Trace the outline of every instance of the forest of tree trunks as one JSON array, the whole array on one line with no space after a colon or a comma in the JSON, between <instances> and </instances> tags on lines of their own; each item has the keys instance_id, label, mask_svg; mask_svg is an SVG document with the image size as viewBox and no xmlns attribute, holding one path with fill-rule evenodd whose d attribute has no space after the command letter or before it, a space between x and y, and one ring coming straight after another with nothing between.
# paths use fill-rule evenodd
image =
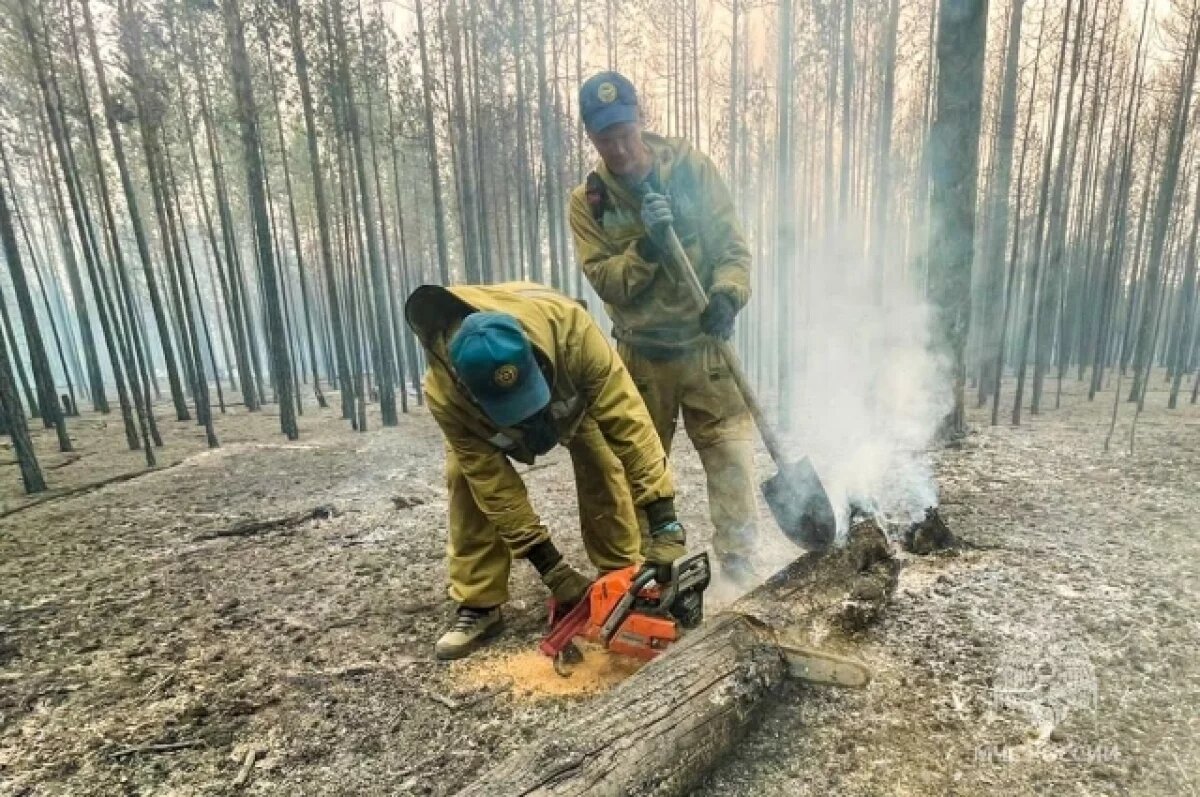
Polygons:
<instances>
[{"instance_id":1,"label":"forest of tree trunks","mask_svg":"<svg viewBox=\"0 0 1200 797\"><path fill-rule=\"evenodd\" d=\"M66 452L80 410L118 414L127 446L154 466L163 422L200 424L211 447L231 406L254 412L274 403L282 434L296 438L299 414L326 406L329 392L345 421L365 432L372 403L387 426L420 401L421 351L398 313L408 292L422 283L538 281L584 299L602 314L575 261L565 204L596 158L577 118L577 87L594 70L621 69L639 86L649 129L691 140L724 170L754 254L756 291L735 340L755 384L787 429L803 383L796 368L812 341L780 330L805 329L810 275L819 263L837 263L840 291L884 313L901 285L925 297L933 310L933 340L953 371L951 430L962 431L965 402L991 403L993 424L1056 408L1064 380L1086 380L1089 392L1142 406L1150 381L1166 379L1169 407L1198 399L1200 348L1200 121L1196 85L1200 46L1200 5L1191 0L1138 3L1125 0L764 0L413 0L1 0L0 51L5 76L0 107L0 431L10 435L27 492L47 487L30 442L30 424L42 423Z\"/></svg>"}]
</instances>

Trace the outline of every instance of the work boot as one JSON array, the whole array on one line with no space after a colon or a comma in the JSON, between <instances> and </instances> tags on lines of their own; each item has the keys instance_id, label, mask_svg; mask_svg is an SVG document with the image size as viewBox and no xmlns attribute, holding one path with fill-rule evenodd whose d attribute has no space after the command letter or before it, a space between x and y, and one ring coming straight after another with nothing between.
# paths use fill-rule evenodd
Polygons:
<instances>
[{"instance_id":1,"label":"work boot","mask_svg":"<svg viewBox=\"0 0 1200 797\"><path fill-rule=\"evenodd\" d=\"M496 636L503 628L503 621L500 608L482 609L460 606L453 627L438 640L435 646L435 657L440 660L448 660L464 658L486 642Z\"/></svg>"}]
</instances>

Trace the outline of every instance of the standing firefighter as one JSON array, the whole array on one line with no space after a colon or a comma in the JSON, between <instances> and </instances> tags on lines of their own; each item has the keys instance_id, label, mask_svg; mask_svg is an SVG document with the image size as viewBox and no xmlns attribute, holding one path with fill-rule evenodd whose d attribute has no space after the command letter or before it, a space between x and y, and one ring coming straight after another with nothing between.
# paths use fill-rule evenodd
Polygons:
<instances>
[{"instance_id":1,"label":"standing firefighter","mask_svg":"<svg viewBox=\"0 0 1200 797\"><path fill-rule=\"evenodd\" d=\"M644 131L634 85L617 72L602 72L585 81L580 91L581 118L601 161L571 196L569 213L577 255L586 276L612 316L618 350L643 397L665 449L669 452L681 410L686 432L699 453L706 473L711 517L715 528L714 547L726 573L742 583L751 579L756 522L751 416L712 338L729 339L736 315L750 298L749 253L728 190L711 160L682 140L664 138ZM666 264L665 232L673 225L709 297L708 308L701 314L683 279L675 279Z\"/></svg>"},{"instance_id":2,"label":"standing firefighter","mask_svg":"<svg viewBox=\"0 0 1200 797\"><path fill-rule=\"evenodd\" d=\"M653 538L645 553L645 564L663 569L685 553L684 529L676 519L673 486L659 437L628 372L583 306L551 289L528 282L492 286L421 286L406 301L406 318L430 357L424 384L430 410L445 436L449 515L448 561L449 595L459 605L455 626L438 640L435 650L438 659L463 658L501 629L500 607L508 598L508 581L512 559L528 559L560 605L571 606L580 600L591 582L563 559L534 509L512 461L529 464L559 443L567 447L573 463L585 551L601 573L624 568L641 560L636 506L647 514Z\"/></svg>"}]
</instances>

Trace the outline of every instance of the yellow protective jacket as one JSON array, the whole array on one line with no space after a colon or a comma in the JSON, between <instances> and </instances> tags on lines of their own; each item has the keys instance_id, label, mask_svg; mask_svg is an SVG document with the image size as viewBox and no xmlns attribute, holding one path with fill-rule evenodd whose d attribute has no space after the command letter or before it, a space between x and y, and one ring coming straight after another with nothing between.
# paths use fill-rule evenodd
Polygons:
<instances>
[{"instance_id":1,"label":"yellow protective jacket","mask_svg":"<svg viewBox=\"0 0 1200 797\"><path fill-rule=\"evenodd\" d=\"M613 320L615 337L632 345L664 345L668 348L689 348L700 341L699 313L683 280L676 280L660 266L665 254L653 252L640 217L641 198L600 162L586 182L573 190L568 211L577 255L583 270ZM741 307L750 299L750 254L728 189L712 161L685 141L644 133L643 139L654 155L652 182L671 199L677 233L707 293L725 292Z\"/></svg>"},{"instance_id":2,"label":"yellow protective jacket","mask_svg":"<svg viewBox=\"0 0 1200 797\"><path fill-rule=\"evenodd\" d=\"M449 363L447 331L469 311L499 311L515 316L528 336L551 389L551 413L555 419L560 443L568 443L586 417L593 419L624 469L636 507L675 495L666 456L644 403L623 363L582 305L546 286L525 282L485 286L423 287L409 300L406 310L409 323L429 354L424 389L430 410L470 486L474 500L519 559L533 546L547 534L529 501L525 486L509 458L528 464L533 462L533 453L522 444L520 430L495 427L457 379Z\"/></svg>"}]
</instances>

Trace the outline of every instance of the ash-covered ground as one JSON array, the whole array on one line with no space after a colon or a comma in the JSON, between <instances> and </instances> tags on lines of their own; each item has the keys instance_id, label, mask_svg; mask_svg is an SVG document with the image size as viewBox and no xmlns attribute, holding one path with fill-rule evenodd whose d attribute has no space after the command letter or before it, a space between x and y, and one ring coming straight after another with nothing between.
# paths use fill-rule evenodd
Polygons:
<instances>
[{"instance_id":1,"label":"ash-covered ground","mask_svg":"<svg viewBox=\"0 0 1200 797\"><path fill-rule=\"evenodd\" d=\"M567 688L535 671L529 653L544 628L543 590L528 566L516 564L506 632L487 658L449 666L432 660L432 644L453 608L443 594L445 512L441 438L425 411L416 409L395 428L353 433L331 411L308 407L296 443L277 434L277 420L234 411L217 421L223 448L208 452L196 426L164 420L166 468L77 496L49 501L0 518L0 794L452 794L482 769L535 738L545 719L567 712L628 672L602 664ZM936 454L943 516L972 547L957 556L906 557L899 588L883 623L861 635L857 654L876 674L862 692L790 685L698 794L1188 794L1200 789L1200 578L1200 410L1191 405L1169 413L1162 392L1150 392L1132 456L1126 449L1131 406L1124 404L1113 451L1102 452L1112 393L1091 405L1068 384L1063 409L1046 411L1020 428L989 428L982 412L965 442ZM139 467L112 420L87 417L71 425L82 457L53 453L49 437L37 432L52 485L77 486ZM572 561L582 566L569 464L559 452L526 473L534 501ZM694 453L681 440L674 457L683 517L695 545L709 538L702 473ZM0 467L6 513L22 505L14 466ZM247 534L246 521L297 521ZM299 521L313 508L328 506L335 516ZM771 549L785 545L764 516Z\"/></svg>"},{"instance_id":2,"label":"ash-covered ground","mask_svg":"<svg viewBox=\"0 0 1200 797\"><path fill-rule=\"evenodd\" d=\"M1141 795L1157 797L1200 793L1200 413L1195 405L1168 412L1165 393L1151 390L1129 454L1132 405L1123 403L1109 454L1102 449L1113 405L1111 391L1088 404L1085 386L1066 383L1062 408L1026 418L1024 427L988 427L990 413L972 412L976 430L960 446L937 452L943 516L959 537L975 547L957 556L907 557L892 605L882 623L862 637L858 655L874 669L875 681L865 690L851 693L791 684L729 761L711 776L699 793L730 795Z\"/></svg>"}]
</instances>

